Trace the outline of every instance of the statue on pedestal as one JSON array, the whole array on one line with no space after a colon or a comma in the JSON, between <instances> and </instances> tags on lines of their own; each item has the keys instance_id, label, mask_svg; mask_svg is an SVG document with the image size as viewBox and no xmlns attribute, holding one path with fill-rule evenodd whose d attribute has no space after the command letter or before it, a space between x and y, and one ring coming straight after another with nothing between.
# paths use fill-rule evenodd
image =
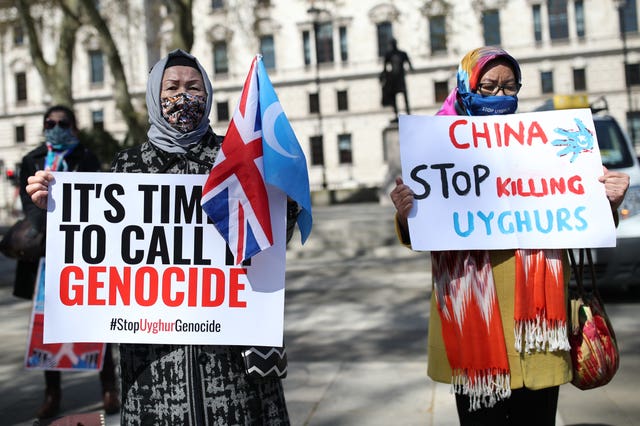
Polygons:
<instances>
[{"instance_id":1,"label":"statue on pedestal","mask_svg":"<svg viewBox=\"0 0 640 426\"><path fill-rule=\"evenodd\" d=\"M390 45L390 49L386 52L384 60L384 69L380 75L380 79L382 86L382 106L392 106L396 117L393 121L397 121L398 113L398 108L396 102L396 94L402 93L405 101L406 113L410 115L410 110L405 80L405 76L406 72L405 65L408 65L409 70L414 70L407 53L398 49L396 40L391 38Z\"/></svg>"}]
</instances>

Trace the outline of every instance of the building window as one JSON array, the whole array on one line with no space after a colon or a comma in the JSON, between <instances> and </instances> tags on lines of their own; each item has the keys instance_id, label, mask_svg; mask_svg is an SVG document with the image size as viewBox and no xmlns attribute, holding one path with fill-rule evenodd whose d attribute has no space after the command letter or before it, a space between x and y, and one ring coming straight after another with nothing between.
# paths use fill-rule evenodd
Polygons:
<instances>
[{"instance_id":1,"label":"building window","mask_svg":"<svg viewBox=\"0 0 640 426\"><path fill-rule=\"evenodd\" d=\"M434 85L435 102L438 103L442 102L445 100L449 93L448 83L447 81L444 81L440 82L435 82Z\"/></svg>"},{"instance_id":2,"label":"building window","mask_svg":"<svg viewBox=\"0 0 640 426\"><path fill-rule=\"evenodd\" d=\"M534 30L534 37L536 42L542 42L542 32L541 9L541 5L537 4L532 7L533 20Z\"/></svg>"},{"instance_id":3,"label":"building window","mask_svg":"<svg viewBox=\"0 0 640 426\"><path fill-rule=\"evenodd\" d=\"M347 27L343 26L339 27L340 49L340 58L342 62L346 62L348 59L348 46L347 31Z\"/></svg>"},{"instance_id":4,"label":"building window","mask_svg":"<svg viewBox=\"0 0 640 426\"><path fill-rule=\"evenodd\" d=\"M586 78L585 69L583 68L576 68L574 69L573 70L573 75L574 91L578 92L585 91L587 90L586 85Z\"/></svg>"},{"instance_id":5,"label":"building window","mask_svg":"<svg viewBox=\"0 0 640 426\"><path fill-rule=\"evenodd\" d=\"M324 165L323 139L322 136L313 136L310 138L311 152L311 165Z\"/></svg>"},{"instance_id":6,"label":"building window","mask_svg":"<svg viewBox=\"0 0 640 426\"><path fill-rule=\"evenodd\" d=\"M319 98L319 94L317 92L315 93L310 93L309 96L309 113L312 114L316 114L320 112Z\"/></svg>"},{"instance_id":7,"label":"building window","mask_svg":"<svg viewBox=\"0 0 640 426\"><path fill-rule=\"evenodd\" d=\"M566 0L548 0L547 4L549 17L549 24L550 38L553 40L568 39L568 29L567 8L567 4Z\"/></svg>"},{"instance_id":8,"label":"building window","mask_svg":"<svg viewBox=\"0 0 640 426\"><path fill-rule=\"evenodd\" d=\"M585 21L584 8L584 4L582 0L575 0L574 3L575 14L576 26L576 33L579 38L584 38L585 34Z\"/></svg>"},{"instance_id":9,"label":"building window","mask_svg":"<svg viewBox=\"0 0 640 426\"><path fill-rule=\"evenodd\" d=\"M212 10L213 9L220 9L224 8L224 1L222 0L212 0L211 3Z\"/></svg>"},{"instance_id":10,"label":"building window","mask_svg":"<svg viewBox=\"0 0 640 426\"><path fill-rule=\"evenodd\" d=\"M339 134L338 137L338 148L339 160L340 164L352 164L352 151L351 134Z\"/></svg>"},{"instance_id":11,"label":"building window","mask_svg":"<svg viewBox=\"0 0 640 426\"><path fill-rule=\"evenodd\" d=\"M637 15L636 0L626 0L622 8L623 17L620 23L624 26L620 30L628 33L634 33L638 31Z\"/></svg>"},{"instance_id":12,"label":"building window","mask_svg":"<svg viewBox=\"0 0 640 426\"><path fill-rule=\"evenodd\" d=\"M500 27L500 18L498 10L485 10L482 15L483 35L484 37L485 45L490 46L498 46L501 44Z\"/></svg>"},{"instance_id":13,"label":"building window","mask_svg":"<svg viewBox=\"0 0 640 426\"><path fill-rule=\"evenodd\" d=\"M333 24L330 22L325 22L323 23L317 23L315 37L316 45L316 59L317 63L334 63L333 48Z\"/></svg>"},{"instance_id":14,"label":"building window","mask_svg":"<svg viewBox=\"0 0 640 426\"><path fill-rule=\"evenodd\" d=\"M626 70L625 74L626 82L628 86L636 85L640 85L640 64L636 63L634 64L626 64Z\"/></svg>"},{"instance_id":15,"label":"building window","mask_svg":"<svg viewBox=\"0 0 640 426\"><path fill-rule=\"evenodd\" d=\"M90 84L99 84L104 82L104 59L102 51L98 50L89 51L90 71Z\"/></svg>"},{"instance_id":16,"label":"building window","mask_svg":"<svg viewBox=\"0 0 640 426\"><path fill-rule=\"evenodd\" d=\"M25 125L15 126L15 140L16 144L20 144L25 143L26 139L25 132Z\"/></svg>"},{"instance_id":17,"label":"building window","mask_svg":"<svg viewBox=\"0 0 640 426\"><path fill-rule=\"evenodd\" d=\"M445 16L440 15L438 16L433 16L429 18L430 43L431 53L446 52L447 48L446 39Z\"/></svg>"},{"instance_id":18,"label":"building window","mask_svg":"<svg viewBox=\"0 0 640 426\"><path fill-rule=\"evenodd\" d=\"M311 56L310 39L310 35L309 31L303 31L302 35L303 39L303 50L304 62L307 66L311 64Z\"/></svg>"},{"instance_id":19,"label":"building window","mask_svg":"<svg viewBox=\"0 0 640 426\"><path fill-rule=\"evenodd\" d=\"M268 35L260 37L260 49L263 59L263 63L266 69L275 69L275 57L274 40L272 35Z\"/></svg>"},{"instance_id":20,"label":"building window","mask_svg":"<svg viewBox=\"0 0 640 426\"><path fill-rule=\"evenodd\" d=\"M222 101L216 103L217 118L217 121L224 122L222 121L227 121L230 119L229 110L229 106L228 101Z\"/></svg>"},{"instance_id":21,"label":"building window","mask_svg":"<svg viewBox=\"0 0 640 426\"><path fill-rule=\"evenodd\" d=\"M16 92L16 101L27 101L27 87L26 72L19 72L15 74Z\"/></svg>"},{"instance_id":22,"label":"building window","mask_svg":"<svg viewBox=\"0 0 640 426\"><path fill-rule=\"evenodd\" d=\"M218 41L220 42L215 42L213 47L214 51L214 74L225 74L229 72L228 66L227 45L226 41Z\"/></svg>"},{"instance_id":23,"label":"building window","mask_svg":"<svg viewBox=\"0 0 640 426\"><path fill-rule=\"evenodd\" d=\"M549 71L545 71L540 73L541 79L541 90L543 94L547 94L552 93L554 92L553 79L553 72Z\"/></svg>"},{"instance_id":24,"label":"building window","mask_svg":"<svg viewBox=\"0 0 640 426\"><path fill-rule=\"evenodd\" d=\"M348 109L348 94L346 90L341 90L337 91L337 110L340 111L347 111Z\"/></svg>"},{"instance_id":25,"label":"building window","mask_svg":"<svg viewBox=\"0 0 640 426\"><path fill-rule=\"evenodd\" d=\"M377 33L378 53L378 57L384 58L387 51L390 50L391 41L393 37L392 23L387 21L377 24Z\"/></svg>"},{"instance_id":26,"label":"building window","mask_svg":"<svg viewBox=\"0 0 640 426\"><path fill-rule=\"evenodd\" d=\"M15 46L20 46L24 44L24 32L23 27L22 25L18 23L13 26L13 42Z\"/></svg>"},{"instance_id":27,"label":"building window","mask_svg":"<svg viewBox=\"0 0 640 426\"><path fill-rule=\"evenodd\" d=\"M104 113L102 109L98 110L95 110L91 112L92 120L92 125L93 129L102 130L104 130Z\"/></svg>"}]
</instances>

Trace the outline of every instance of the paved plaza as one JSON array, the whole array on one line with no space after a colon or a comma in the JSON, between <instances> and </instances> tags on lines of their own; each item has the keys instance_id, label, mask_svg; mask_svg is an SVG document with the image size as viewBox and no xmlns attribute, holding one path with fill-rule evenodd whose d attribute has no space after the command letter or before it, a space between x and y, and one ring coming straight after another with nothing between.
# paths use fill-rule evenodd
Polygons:
<instances>
[{"instance_id":1,"label":"paved plaza","mask_svg":"<svg viewBox=\"0 0 640 426\"><path fill-rule=\"evenodd\" d=\"M398 244L393 231L391 207L374 204L354 204L315 208L315 228L307 244L299 246L299 234L295 234L287 255L287 281L285 319L285 337L289 359L289 375L283 383L293 426L384 426L391 425L422 426L426 425L447 426L457 424L454 401L447 385L433 383L426 375L430 279L429 255L410 251ZM636 391L640 377L640 320L637 303L613 303L607 307L618 335L622 356L621 369L610 385L583 393L569 384L561 387L557 426L598 425L623 426L640 425L640 400ZM11 297L14 263L2 257L0 261L0 320L2 324L0 352L0 425L32 425L34 414L42 400L44 381L41 372L25 371L22 367L31 303ZM63 409L65 414L99 410L100 388L97 373L65 373L63 377ZM107 425L119 425L119 416L107 416Z\"/></svg>"}]
</instances>

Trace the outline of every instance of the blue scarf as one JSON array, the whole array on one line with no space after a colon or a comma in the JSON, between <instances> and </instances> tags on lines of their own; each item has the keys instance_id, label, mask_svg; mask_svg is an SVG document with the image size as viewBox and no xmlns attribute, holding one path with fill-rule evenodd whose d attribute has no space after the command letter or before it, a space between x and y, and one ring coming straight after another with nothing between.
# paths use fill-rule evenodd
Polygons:
<instances>
[{"instance_id":1,"label":"blue scarf","mask_svg":"<svg viewBox=\"0 0 640 426\"><path fill-rule=\"evenodd\" d=\"M512 114L516 112L518 105L518 100L517 96L483 96L477 93L468 92L464 93L458 92L458 94L460 101L463 105L465 110L469 116L478 116L499 115Z\"/></svg>"}]
</instances>

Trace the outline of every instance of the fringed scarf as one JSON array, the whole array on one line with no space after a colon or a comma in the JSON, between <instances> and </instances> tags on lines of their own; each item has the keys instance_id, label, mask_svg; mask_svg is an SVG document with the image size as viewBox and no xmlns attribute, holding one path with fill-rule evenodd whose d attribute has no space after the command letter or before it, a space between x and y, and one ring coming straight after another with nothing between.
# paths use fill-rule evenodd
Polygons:
<instances>
[{"instance_id":1,"label":"fringed scarf","mask_svg":"<svg viewBox=\"0 0 640 426\"><path fill-rule=\"evenodd\" d=\"M432 262L436 300L442 325L442 333L448 358L452 371L452 385L455 393L469 396L471 410L477 410L481 405L492 406L498 401L510 396L510 380L508 359L488 251L472 251L458 252L446 251L444 252L432 252Z\"/></svg>"},{"instance_id":2,"label":"fringed scarf","mask_svg":"<svg viewBox=\"0 0 640 426\"><path fill-rule=\"evenodd\" d=\"M455 393L469 396L471 410L492 406L497 402L510 396L510 372L503 328L488 251L445 251L431 253L436 301L442 324L442 332L447 355L452 371L452 386ZM515 349L520 352L569 350L566 317L562 260L562 250L517 249L515 253L516 271L514 321Z\"/></svg>"},{"instance_id":3,"label":"fringed scarf","mask_svg":"<svg viewBox=\"0 0 640 426\"><path fill-rule=\"evenodd\" d=\"M570 349L568 340L566 310L564 292L564 278L562 262L562 250L529 250L521 249L516 251L516 276L515 309L514 315L515 323L515 347L518 352L530 353L536 351L553 351Z\"/></svg>"},{"instance_id":4,"label":"fringed scarf","mask_svg":"<svg viewBox=\"0 0 640 426\"><path fill-rule=\"evenodd\" d=\"M474 251L452 251L432 252L432 262L435 292L446 352L452 371L452 388L455 393L470 396L470 411L494 406L496 402L508 398L511 394L509 365L504 334L488 250ZM515 349L519 352L569 350L568 343L561 250L539 250L519 249L515 251L516 270L514 321ZM470 52L462 59L458 72L458 86L451 92L438 115L456 115L465 109L456 102L458 91L475 91L483 67L492 59L503 57L514 63L516 78L520 82L520 71L515 59L503 50L495 47L484 47Z\"/></svg>"}]
</instances>

